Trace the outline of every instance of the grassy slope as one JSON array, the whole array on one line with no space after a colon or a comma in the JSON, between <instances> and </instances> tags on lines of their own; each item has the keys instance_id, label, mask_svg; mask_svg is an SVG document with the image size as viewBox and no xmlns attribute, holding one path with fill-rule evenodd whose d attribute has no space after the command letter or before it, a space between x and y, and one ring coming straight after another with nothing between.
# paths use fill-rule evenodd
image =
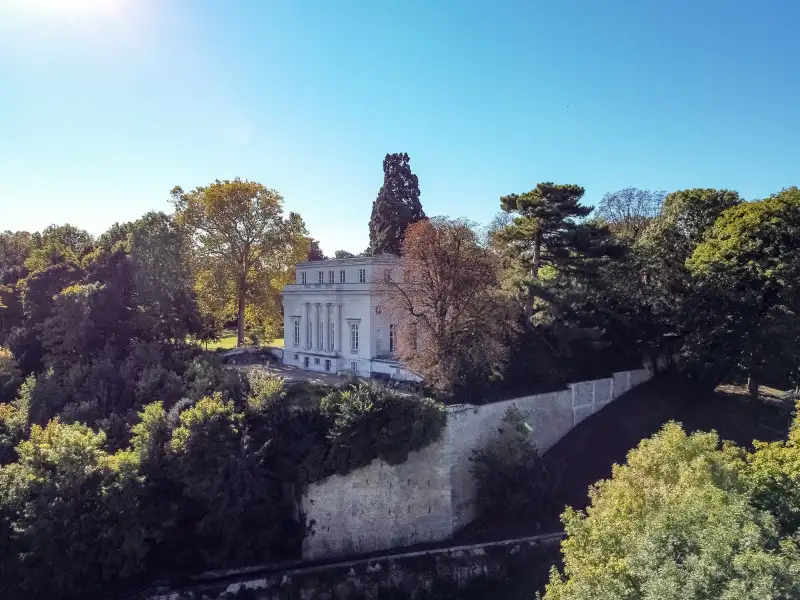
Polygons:
<instances>
[{"instance_id":1,"label":"grassy slope","mask_svg":"<svg viewBox=\"0 0 800 600\"><path fill-rule=\"evenodd\" d=\"M682 380L674 377L661 376L627 393L595 415L586 419L566 435L544 457L560 478L560 487L545 515L533 515L530 522L504 522L502 515L488 515L474 522L455 535L456 542L471 543L492 539L500 539L561 530L559 516L567 504L576 508L586 507L588 487L598 480L610 477L612 464L625 462L627 453L638 445L639 441L654 434L669 420L681 422L687 431L716 430L720 437L747 446L754 440L772 441L785 438L791 417L768 398L757 401L750 400L740 389L729 387L704 395L686 386Z\"/></svg>"}]
</instances>

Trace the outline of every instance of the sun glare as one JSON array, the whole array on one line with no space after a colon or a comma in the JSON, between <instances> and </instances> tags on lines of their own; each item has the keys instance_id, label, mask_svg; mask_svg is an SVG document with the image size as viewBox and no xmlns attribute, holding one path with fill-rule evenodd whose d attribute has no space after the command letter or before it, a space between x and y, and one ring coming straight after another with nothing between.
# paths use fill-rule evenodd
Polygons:
<instances>
[{"instance_id":1,"label":"sun glare","mask_svg":"<svg viewBox=\"0 0 800 600\"><path fill-rule=\"evenodd\" d=\"M40 17L59 18L79 18L84 19L113 17L119 15L131 1L129 0L6 0L0 4L13 13Z\"/></svg>"}]
</instances>

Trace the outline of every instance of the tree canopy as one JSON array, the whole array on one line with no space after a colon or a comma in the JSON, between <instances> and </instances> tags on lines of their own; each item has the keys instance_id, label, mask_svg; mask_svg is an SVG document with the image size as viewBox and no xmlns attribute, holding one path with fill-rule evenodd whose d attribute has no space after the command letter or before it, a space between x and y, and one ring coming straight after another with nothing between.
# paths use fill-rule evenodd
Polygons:
<instances>
[{"instance_id":1,"label":"tree canopy","mask_svg":"<svg viewBox=\"0 0 800 600\"><path fill-rule=\"evenodd\" d=\"M776 384L800 384L800 243L800 190L792 188L764 200L739 204L726 210L705 233L702 242L696 246L686 265L696 283L687 356L696 364L711 364L721 371L718 376L748 376L751 381L751 391L755 393L759 382L770 381Z\"/></svg>"},{"instance_id":2,"label":"tree canopy","mask_svg":"<svg viewBox=\"0 0 800 600\"><path fill-rule=\"evenodd\" d=\"M192 239L194 256L193 268L196 278L196 288L204 310L222 319L229 315L235 315L237 323L237 345L243 345L248 304L252 321L274 327L280 319L279 291L293 278L295 264L308 257L310 241L302 218L296 213L283 214L283 198L276 192L258 183L237 180L216 182L186 193L178 186L171 191L178 224L187 230Z\"/></svg>"},{"instance_id":3,"label":"tree canopy","mask_svg":"<svg viewBox=\"0 0 800 600\"><path fill-rule=\"evenodd\" d=\"M419 199L420 193L417 176L411 172L409 155L405 153L386 154L383 163L384 181L373 204L369 226L370 254L400 254L406 230L412 224L426 218Z\"/></svg>"}]
</instances>

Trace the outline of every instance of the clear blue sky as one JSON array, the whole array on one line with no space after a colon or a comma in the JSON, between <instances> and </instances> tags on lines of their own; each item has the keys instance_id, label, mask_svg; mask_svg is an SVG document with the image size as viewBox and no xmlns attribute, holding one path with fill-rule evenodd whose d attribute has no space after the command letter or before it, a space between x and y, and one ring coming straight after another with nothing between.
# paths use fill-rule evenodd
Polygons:
<instances>
[{"instance_id":1,"label":"clear blue sky","mask_svg":"<svg viewBox=\"0 0 800 600\"><path fill-rule=\"evenodd\" d=\"M280 191L288 209L299 212L326 252L341 248L359 252L367 245L370 208L382 180L381 162L386 152L408 152L419 179L425 211L487 222L498 209L500 195L528 190L543 180L584 185L588 202L595 203L604 193L627 186L669 190L699 186L736 188L745 198L758 198L800 181L800 4L797 0L486 1L454 0L286 1L155 0L0 0L0 229L39 229L53 222L71 222L97 234L115 221L132 220L148 210L169 210L168 191L176 184L188 189L219 178L248 177Z\"/></svg>"}]
</instances>

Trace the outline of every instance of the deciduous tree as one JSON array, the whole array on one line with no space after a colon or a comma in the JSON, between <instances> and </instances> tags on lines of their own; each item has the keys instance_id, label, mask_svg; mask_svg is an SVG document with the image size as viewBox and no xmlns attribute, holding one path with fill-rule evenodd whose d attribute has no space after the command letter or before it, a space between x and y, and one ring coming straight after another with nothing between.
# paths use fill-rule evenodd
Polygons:
<instances>
[{"instance_id":1,"label":"deciduous tree","mask_svg":"<svg viewBox=\"0 0 800 600\"><path fill-rule=\"evenodd\" d=\"M748 376L751 393L756 394L759 383L769 381L779 385L800 382L800 230L800 189L791 188L765 200L741 204L723 212L696 247L686 264L694 280L693 309L689 321L691 325L686 352L693 363L712 366L717 378L724 376Z\"/></svg>"},{"instance_id":2,"label":"deciduous tree","mask_svg":"<svg viewBox=\"0 0 800 600\"><path fill-rule=\"evenodd\" d=\"M294 264L308 257L308 236L302 219L295 212L284 217L282 197L276 192L256 183L237 179L232 181L216 181L208 186L185 192L179 187L172 189L172 201L176 211L176 221L191 233L196 255L195 267L198 278L198 292L205 297L211 296L214 300L205 304L219 310L219 297L233 300L238 324L237 345L243 344L245 336L246 310L249 302L262 311L258 316L263 319L279 310L278 293L293 275Z\"/></svg>"},{"instance_id":3,"label":"deciduous tree","mask_svg":"<svg viewBox=\"0 0 800 600\"><path fill-rule=\"evenodd\" d=\"M383 162L384 182L373 205L369 226L370 245L369 250L371 255L388 254L400 254L406 230L412 224L426 218L419 199L420 193L417 176L411 172L409 157L407 153L386 154Z\"/></svg>"},{"instance_id":4,"label":"deciduous tree","mask_svg":"<svg viewBox=\"0 0 800 600\"><path fill-rule=\"evenodd\" d=\"M795 598L800 592L800 555L795 541L781 537L771 514L750 504L750 496L734 460L718 448L719 441L715 433L686 435L674 422L629 453L626 465L614 467L611 479L599 482L590 489L590 505L585 513L568 509L562 517L568 537L562 545L564 568L563 575L553 569L544 600L623 600L775 599Z\"/></svg>"},{"instance_id":5,"label":"deciduous tree","mask_svg":"<svg viewBox=\"0 0 800 600\"><path fill-rule=\"evenodd\" d=\"M605 194L597 207L596 216L609 223L612 232L630 244L636 241L641 235L651 220L659 214L666 192L645 190L629 187L618 191Z\"/></svg>"},{"instance_id":6,"label":"deciduous tree","mask_svg":"<svg viewBox=\"0 0 800 600\"><path fill-rule=\"evenodd\" d=\"M450 392L470 384L481 385L490 379L499 376L508 354L509 310L504 298L498 291L498 265L492 253L478 243L478 236L469 222L442 218L416 222L407 229L400 266L402 277L385 281L387 314L391 316L398 331L398 357L414 371L423 376L429 384L444 392Z\"/></svg>"}]
</instances>

